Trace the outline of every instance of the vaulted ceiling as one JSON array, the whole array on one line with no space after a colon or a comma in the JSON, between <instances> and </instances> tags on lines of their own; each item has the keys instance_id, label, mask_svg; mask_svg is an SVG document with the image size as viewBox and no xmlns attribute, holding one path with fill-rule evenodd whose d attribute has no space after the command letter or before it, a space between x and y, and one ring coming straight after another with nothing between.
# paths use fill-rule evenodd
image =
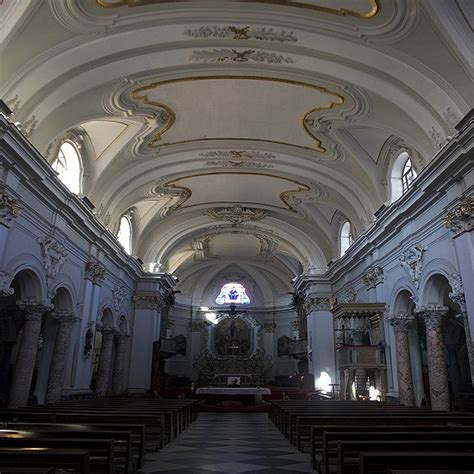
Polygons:
<instances>
[{"instance_id":1,"label":"vaulted ceiling","mask_svg":"<svg viewBox=\"0 0 474 474\"><path fill-rule=\"evenodd\" d=\"M388 198L387 172L397 150L408 149L419 172L451 133L454 125L472 106L472 52L469 48L474 13L469 0L300 0L190 1L156 0L20 0L0 4L0 35L2 42L0 95L9 103L32 142L51 162L63 137L72 136L81 147L84 169L84 193L95 205L100 219L114 231L122 214L133 215L134 237L133 253L152 266L174 272L182 280L237 265L283 291L300 271L323 271L328 261L338 256L338 233L342 220L349 219L357 236L373 222L373 214Z\"/></svg>"}]
</instances>

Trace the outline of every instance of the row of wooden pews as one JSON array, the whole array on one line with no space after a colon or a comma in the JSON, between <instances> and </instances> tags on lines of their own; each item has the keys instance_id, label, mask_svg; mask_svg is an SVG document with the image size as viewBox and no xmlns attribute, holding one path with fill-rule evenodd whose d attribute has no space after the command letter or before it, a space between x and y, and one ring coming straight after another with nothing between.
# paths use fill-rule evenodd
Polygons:
<instances>
[{"instance_id":1,"label":"row of wooden pews","mask_svg":"<svg viewBox=\"0 0 474 474\"><path fill-rule=\"evenodd\" d=\"M280 400L270 402L269 418L291 443L295 444L300 451L310 453L313 467L321 474L328 474L336 472L340 474L359 473L368 474L383 474L395 469L470 469L469 473L474 473L474 414L465 412L441 412L428 409L379 402L359 401ZM420 471L410 471L414 474Z\"/></svg>"},{"instance_id":2,"label":"row of wooden pews","mask_svg":"<svg viewBox=\"0 0 474 474\"><path fill-rule=\"evenodd\" d=\"M182 399L178 400L134 398L103 398L79 400L14 409L0 409L0 472L4 474L8 472L28 472L28 470L14 470L32 468L31 472L46 473L61 469L83 473L133 473L144 466L147 451L160 449L189 426L197 417L196 401Z\"/></svg>"}]
</instances>

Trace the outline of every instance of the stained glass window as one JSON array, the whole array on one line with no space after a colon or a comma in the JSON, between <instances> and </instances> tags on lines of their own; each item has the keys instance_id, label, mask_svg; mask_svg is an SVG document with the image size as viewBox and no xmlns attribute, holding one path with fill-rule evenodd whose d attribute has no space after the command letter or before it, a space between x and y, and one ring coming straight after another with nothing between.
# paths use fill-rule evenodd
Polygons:
<instances>
[{"instance_id":1,"label":"stained glass window","mask_svg":"<svg viewBox=\"0 0 474 474\"><path fill-rule=\"evenodd\" d=\"M227 283L222 286L218 296L215 301L218 305L229 304L249 304L250 300L246 293L246 289L242 284L236 283Z\"/></svg>"}]
</instances>

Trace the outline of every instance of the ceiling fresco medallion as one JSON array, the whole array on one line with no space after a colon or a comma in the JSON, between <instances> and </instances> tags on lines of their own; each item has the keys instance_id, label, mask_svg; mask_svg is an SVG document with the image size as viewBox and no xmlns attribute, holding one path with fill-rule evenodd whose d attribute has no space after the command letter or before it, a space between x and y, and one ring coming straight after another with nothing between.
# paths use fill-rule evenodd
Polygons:
<instances>
[{"instance_id":1,"label":"ceiling fresco medallion","mask_svg":"<svg viewBox=\"0 0 474 474\"><path fill-rule=\"evenodd\" d=\"M231 207L223 208L211 208L202 213L216 220L221 220L228 221L235 225L251 221L257 221L262 219L268 214L265 210L247 207L245 207L239 204L236 204Z\"/></svg>"},{"instance_id":2,"label":"ceiling fresco medallion","mask_svg":"<svg viewBox=\"0 0 474 474\"><path fill-rule=\"evenodd\" d=\"M319 1L303 0L227 0L227 3L232 3L236 1L240 3L266 4L270 4L287 6L312 10L340 16L349 16L363 19L372 18L379 12L380 8L377 0L367 0L360 2L367 6L360 10L354 10L350 8L345 8L354 5L354 0L335 0L331 3L335 6L331 7L324 5ZM125 6L132 7L136 7L156 4L177 3L182 3L184 0L96 0L97 5L104 8L113 8ZM191 1L188 3L195 3Z\"/></svg>"},{"instance_id":3,"label":"ceiling fresco medallion","mask_svg":"<svg viewBox=\"0 0 474 474\"><path fill-rule=\"evenodd\" d=\"M300 81L273 77L232 75L210 75L166 80L150 83L133 90L130 94L132 100L143 103L146 107L150 105L159 109L161 120L157 129L152 132L152 137L146 145L150 148L157 148L168 146L219 140L249 141L270 143L295 147L307 150L315 150L321 153L327 152L327 148L322 144L321 135L321 127L315 126L323 120L320 114L345 104L345 97L325 87ZM204 127L200 137L188 139L181 139L165 143L160 143L165 132L169 131L177 119L177 115L170 107L163 103L161 97L155 97L159 94L170 94L170 86L176 91L176 85L186 84L185 92L188 93L196 88L200 81L209 81L209 87L217 87L217 82L224 81L222 85L225 86L225 81L236 85L246 80L250 86L254 80L255 87L247 88L247 95L251 92L256 93L258 83L268 83L268 87L284 87L287 91L289 87L301 87L301 98L305 97L305 101L312 100L319 104L304 112L298 112L294 101L295 110L291 111L297 118L299 113L299 124L314 143L312 147L290 141L282 141L274 140L272 136L265 138L260 138L248 136L209 136L215 128L223 127L223 120L230 120L235 114L224 114L221 120L216 121L199 119L193 120L193 124L200 123ZM180 112L180 120L190 120L191 114L188 110ZM190 127L184 127L176 130L174 126L173 130L176 135L184 133ZM295 122L290 122L284 129L294 128ZM307 97L308 91L314 91L314 99ZM179 101L180 95L170 97L175 101ZM271 115L268 119L268 123L274 119L275 115ZM303 139L303 136L298 136L298 140Z\"/></svg>"},{"instance_id":4,"label":"ceiling fresco medallion","mask_svg":"<svg viewBox=\"0 0 474 474\"><path fill-rule=\"evenodd\" d=\"M263 51L258 51L250 49L239 51L235 49L223 48L222 49L200 50L193 51L192 55L188 59L192 61L197 61L205 63L240 62L246 62L250 61L257 62L263 62L271 64L289 64L294 62L292 58L283 56L276 53L271 53Z\"/></svg>"},{"instance_id":5,"label":"ceiling fresco medallion","mask_svg":"<svg viewBox=\"0 0 474 474\"><path fill-rule=\"evenodd\" d=\"M202 39L213 38L220 39L251 40L270 41L283 43L288 42L296 42L298 41L293 32L282 31L276 31L272 28L268 28L252 27L248 26L244 27L228 26L223 27L219 26L211 25L193 29L189 29L184 32L185 35L192 38Z\"/></svg>"},{"instance_id":6,"label":"ceiling fresco medallion","mask_svg":"<svg viewBox=\"0 0 474 474\"><path fill-rule=\"evenodd\" d=\"M264 162L267 160L275 159L276 157L273 153L256 151L220 150L200 153L199 156L210 158L217 158L217 159L204 162L203 167L239 168L269 169L274 168L274 165Z\"/></svg>"}]
</instances>

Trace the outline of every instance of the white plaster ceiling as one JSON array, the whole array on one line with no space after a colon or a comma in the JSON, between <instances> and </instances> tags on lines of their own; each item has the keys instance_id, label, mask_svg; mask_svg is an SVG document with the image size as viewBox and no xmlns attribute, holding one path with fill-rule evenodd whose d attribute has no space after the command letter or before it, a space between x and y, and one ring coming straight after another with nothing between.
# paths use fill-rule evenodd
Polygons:
<instances>
[{"instance_id":1,"label":"white plaster ceiling","mask_svg":"<svg viewBox=\"0 0 474 474\"><path fill-rule=\"evenodd\" d=\"M134 233L133 252L145 262L177 273L184 298L195 301L185 291L204 291L212 278L232 267L257 283L266 305L285 300L291 279L302 271L323 271L328 261L337 257L339 224L347 217L358 235L373 221L373 213L388 199L387 172L398 149L408 149L419 171L453 132L453 125L473 106L471 1L369 0L302 0L192 1L150 0L147 5L119 0L21 0L0 3L1 65L0 94L10 105L34 144L52 161L61 139L72 132L81 142L85 171L84 192L97 208L99 217L114 233L121 215L133 209Z\"/></svg>"}]
</instances>

